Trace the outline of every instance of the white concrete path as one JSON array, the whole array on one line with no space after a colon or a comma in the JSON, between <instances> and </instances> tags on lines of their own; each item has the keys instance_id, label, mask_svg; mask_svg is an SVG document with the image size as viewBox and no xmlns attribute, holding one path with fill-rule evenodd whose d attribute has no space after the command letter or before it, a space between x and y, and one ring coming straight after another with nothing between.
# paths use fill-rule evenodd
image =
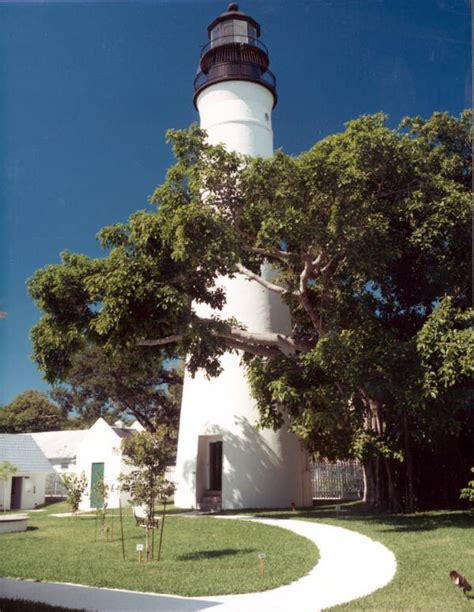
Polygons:
<instances>
[{"instance_id":1,"label":"white concrete path","mask_svg":"<svg viewBox=\"0 0 474 612\"><path fill-rule=\"evenodd\" d=\"M211 610L218 612L315 612L368 594L390 582L396 571L396 562L393 553L379 543L353 531L320 523L297 520L257 519L238 516L229 518L240 520L251 520L288 529L313 541L320 549L320 561L307 575L291 584L268 591L238 595L187 598L170 595L160 595L55 583L45 583L23 580L0 578L0 595L9 598L23 598L61 606L102 611L149 611L170 612Z\"/></svg>"}]
</instances>

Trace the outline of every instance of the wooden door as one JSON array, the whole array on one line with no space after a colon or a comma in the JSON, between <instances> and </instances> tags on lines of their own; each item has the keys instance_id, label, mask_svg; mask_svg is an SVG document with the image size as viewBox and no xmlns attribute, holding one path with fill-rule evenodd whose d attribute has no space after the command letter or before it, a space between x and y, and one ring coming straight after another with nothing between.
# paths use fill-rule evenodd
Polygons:
<instances>
[{"instance_id":1,"label":"wooden door","mask_svg":"<svg viewBox=\"0 0 474 612\"><path fill-rule=\"evenodd\" d=\"M22 493L22 485L23 477L13 477L12 479L11 500L10 509L21 509Z\"/></svg>"},{"instance_id":2,"label":"wooden door","mask_svg":"<svg viewBox=\"0 0 474 612\"><path fill-rule=\"evenodd\" d=\"M97 484L104 480L104 463L92 463L91 474L91 487L90 502L91 508L102 508L104 502L103 497L97 490Z\"/></svg>"},{"instance_id":3,"label":"wooden door","mask_svg":"<svg viewBox=\"0 0 474 612\"><path fill-rule=\"evenodd\" d=\"M223 448L223 444L221 440L217 442L213 442L209 444L210 460L210 490L218 491L222 491L222 466Z\"/></svg>"}]
</instances>

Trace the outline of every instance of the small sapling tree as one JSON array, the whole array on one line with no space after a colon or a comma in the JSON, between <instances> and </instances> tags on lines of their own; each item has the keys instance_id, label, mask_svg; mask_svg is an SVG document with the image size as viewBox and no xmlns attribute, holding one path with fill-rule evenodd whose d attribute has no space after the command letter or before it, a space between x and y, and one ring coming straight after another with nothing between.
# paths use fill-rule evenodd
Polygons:
<instances>
[{"instance_id":1,"label":"small sapling tree","mask_svg":"<svg viewBox=\"0 0 474 612\"><path fill-rule=\"evenodd\" d=\"M82 497L88 486L88 482L84 472L83 472L78 476L75 474L64 474L61 479L66 491L66 500L70 508L73 515L77 514Z\"/></svg>"},{"instance_id":2,"label":"small sapling tree","mask_svg":"<svg viewBox=\"0 0 474 612\"><path fill-rule=\"evenodd\" d=\"M147 562L152 556L152 551L150 539L150 531L156 527L155 508L156 502L167 498L174 493L174 484L167 480L165 476L166 467L174 456L175 440L175 433L164 426L158 425L154 431L145 431L133 433L130 437L122 441L122 450L125 463L132 469L126 474L122 474L120 478L122 490L129 493L132 505L143 507L145 511L144 523L145 531L145 558Z\"/></svg>"},{"instance_id":3,"label":"small sapling tree","mask_svg":"<svg viewBox=\"0 0 474 612\"><path fill-rule=\"evenodd\" d=\"M102 506L96 510L99 515L100 513L101 523L101 530L102 538L108 540L107 534L108 530L106 523L107 513L110 495L113 491L113 485L108 485L105 481L101 480L96 483L94 487L96 493L99 498L102 499Z\"/></svg>"},{"instance_id":4,"label":"small sapling tree","mask_svg":"<svg viewBox=\"0 0 474 612\"><path fill-rule=\"evenodd\" d=\"M466 499L471 502L474 502L474 479L468 482L466 487L462 489L461 488L460 497L462 499ZM470 472L474 473L474 467L472 467Z\"/></svg>"}]
</instances>

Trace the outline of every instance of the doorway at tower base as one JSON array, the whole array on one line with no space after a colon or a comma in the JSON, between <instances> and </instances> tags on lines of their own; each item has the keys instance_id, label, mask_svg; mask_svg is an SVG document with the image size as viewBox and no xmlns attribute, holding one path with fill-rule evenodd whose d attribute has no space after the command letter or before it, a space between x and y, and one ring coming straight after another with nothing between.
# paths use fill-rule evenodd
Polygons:
<instances>
[{"instance_id":1,"label":"doorway at tower base","mask_svg":"<svg viewBox=\"0 0 474 612\"><path fill-rule=\"evenodd\" d=\"M178 484L175 497L175 505L179 508L196 508L204 510L263 508L289 508L294 504L298 507L308 507L312 505L311 475L309 461L297 438L286 431L258 430L244 418L239 417L232 432L211 425L203 435L196 435L194 442L195 454L176 466L176 477Z\"/></svg>"}]
</instances>

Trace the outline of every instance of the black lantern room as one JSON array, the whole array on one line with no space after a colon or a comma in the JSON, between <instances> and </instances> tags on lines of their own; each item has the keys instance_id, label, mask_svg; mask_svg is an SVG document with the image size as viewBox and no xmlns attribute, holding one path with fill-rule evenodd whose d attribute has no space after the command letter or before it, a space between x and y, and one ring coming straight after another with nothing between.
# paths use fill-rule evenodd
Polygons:
<instances>
[{"instance_id":1,"label":"black lantern room","mask_svg":"<svg viewBox=\"0 0 474 612\"><path fill-rule=\"evenodd\" d=\"M222 81L235 80L241 80L259 83L271 91L274 98L274 107L277 101L276 88L276 81L272 72L268 69L269 61L267 47L259 40L260 32L260 26L253 18L239 11L238 4L230 3L226 12L214 19L208 27L209 42L202 49L198 71L194 83L194 105L200 92L208 86Z\"/></svg>"}]
</instances>

